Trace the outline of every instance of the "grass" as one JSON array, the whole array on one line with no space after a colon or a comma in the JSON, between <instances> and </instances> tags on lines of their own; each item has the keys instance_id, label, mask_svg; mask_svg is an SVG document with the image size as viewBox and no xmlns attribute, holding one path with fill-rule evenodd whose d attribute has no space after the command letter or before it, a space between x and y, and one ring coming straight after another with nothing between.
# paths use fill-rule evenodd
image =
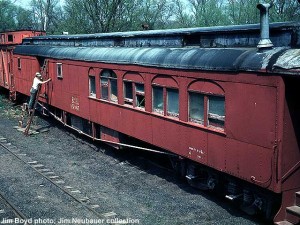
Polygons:
<instances>
[{"instance_id":1,"label":"grass","mask_svg":"<svg viewBox=\"0 0 300 225\"><path fill-rule=\"evenodd\" d=\"M13 102L9 101L5 96L0 93L0 114L9 118L19 118L21 116L22 112L21 106L13 104Z\"/></svg>"}]
</instances>

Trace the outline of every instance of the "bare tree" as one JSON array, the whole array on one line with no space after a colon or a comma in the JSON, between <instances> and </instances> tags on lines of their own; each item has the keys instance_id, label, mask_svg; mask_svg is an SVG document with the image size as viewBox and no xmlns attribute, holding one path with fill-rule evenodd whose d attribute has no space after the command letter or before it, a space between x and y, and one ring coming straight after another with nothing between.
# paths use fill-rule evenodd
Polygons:
<instances>
[{"instance_id":1,"label":"bare tree","mask_svg":"<svg viewBox=\"0 0 300 225\"><path fill-rule=\"evenodd\" d=\"M118 15L118 10L119 10L121 6L122 0L109 0L111 1L103 0L88 0L84 1L84 8L89 17L92 22L93 30L95 32L107 32L111 31L115 27L116 21L116 15Z\"/></svg>"},{"instance_id":2,"label":"bare tree","mask_svg":"<svg viewBox=\"0 0 300 225\"><path fill-rule=\"evenodd\" d=\"M297 22L300 18L300 6L299 1L295 0L272 0L271 3L273 3L273 8L271 8L270 16L271 16L272 21L290 21L297 20Z\"/></svg>"},{"instance_id":3,"label":"bare tree","mask_svg":"<svg viewBox=\"0 0 300 225\"><path fill-rule=\"evenodd\" d=\"M194 18L194 25L197 26L209 26L220 25L224 25L229 23L228 16L225 12L225 2L227 1L221 0L188 0L188 1L192 8L192 14Z\"/></svg>"},{"instance_id":4,"label":"bare tree","mask_svg":"<svg viewBox=\"0 0 300 225\"><path fill-rule=\"evenodd\" d=\"M238 1L234 0L229 0L228 3L227 9L231 25L232 24L245 24L258 23L259 21L259 12L256 7L257 3L258 5L259 0L242 0Z\"/></svg>"},{"instance_id":5,"label":"bare tree","mask_svg":"<svg viewBox=\"0 0 300 225\"><path fill-rule=\"evenodd\" d=\"M32 0L31 3L31 9L33 13L36 26L36 28L44 30L48 32L53 33L57 24L58 15L60 15L61 11L57 6L58 6L58 0Z\"/></svg>"},{"instance_id":6,"label":"bare tree","mask_svg":"<svg viewBox=\"0 0 300 225\"><path fill-rule=\"evenodd\" d=\"M175 3L175 16L173 24L173 27L177 28L182 27L190 27L194 25L193 18L193 13L192 15L190 8L188 4L182 0L176 0Z\"/></svg>"}]
</instances>

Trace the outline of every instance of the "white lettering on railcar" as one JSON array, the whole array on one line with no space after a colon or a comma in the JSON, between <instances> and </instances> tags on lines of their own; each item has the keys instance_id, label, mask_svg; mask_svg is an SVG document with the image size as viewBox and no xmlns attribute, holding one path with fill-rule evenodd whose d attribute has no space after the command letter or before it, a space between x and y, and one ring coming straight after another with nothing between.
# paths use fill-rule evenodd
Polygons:
<instances>
[{"instance_id":1,"label":"white lettering on railcar","mask_svg":"<svg viewBox=\"0 0 300 225\"><path fill-rule=\"evenodd\" d=\"M196 156L198 159L202 159L205 154L205 153L202 149L198 149L194 147L190 147L188 148L189 150L189 155L191 156L192 154L196 154Z\"/></svg>"},{"instance_id":2,"label":"white lettering on railcar","mask_svg":"<svg viewBox=\"0 0 300 225\"><path fill-rule=\"evenodd\" d=\"M71 99L71 105L70 106L72 110L74 110L79 111L80 107L79 105L79 101L78 97L76 97L72 96Z\"/></svg>"}]
</instances>

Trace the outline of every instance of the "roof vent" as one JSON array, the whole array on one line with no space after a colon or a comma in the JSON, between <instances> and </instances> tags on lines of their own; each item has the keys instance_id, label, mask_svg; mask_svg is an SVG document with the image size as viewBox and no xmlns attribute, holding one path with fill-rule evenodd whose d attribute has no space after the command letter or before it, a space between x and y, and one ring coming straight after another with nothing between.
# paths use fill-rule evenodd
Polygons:
<instances>
[{"instance_id":1,"label":"roof vent","mask_svg":"<svg viewBox=\"0 0 300 225\"><path fill-rule=\"evenodd\" d=\"M257 48L261 49L264 48L269 48L273 47L273 45L269 37L269 10L272 6L272 4L268 3L259 3L257 6L257 7L260 11L260 40L257 46Z\"/></svg>"}]
</instances>

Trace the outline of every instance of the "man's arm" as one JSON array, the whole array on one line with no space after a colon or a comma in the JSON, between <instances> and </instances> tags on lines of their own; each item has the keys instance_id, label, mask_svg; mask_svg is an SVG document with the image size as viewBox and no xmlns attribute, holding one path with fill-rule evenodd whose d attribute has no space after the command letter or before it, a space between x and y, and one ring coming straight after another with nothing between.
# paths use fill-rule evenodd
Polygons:
<instances>
[{"instance_id":1,"label":"man's arm","mask_svg":"<svg viewBox=\"0 0 300 225\"><path fill-rule=\"evenodd\" d=\"M52 80L51 79L50 77L48 80L40 82L40 84L43 84L48 82Z\"/></svg>"}]
</instances>

